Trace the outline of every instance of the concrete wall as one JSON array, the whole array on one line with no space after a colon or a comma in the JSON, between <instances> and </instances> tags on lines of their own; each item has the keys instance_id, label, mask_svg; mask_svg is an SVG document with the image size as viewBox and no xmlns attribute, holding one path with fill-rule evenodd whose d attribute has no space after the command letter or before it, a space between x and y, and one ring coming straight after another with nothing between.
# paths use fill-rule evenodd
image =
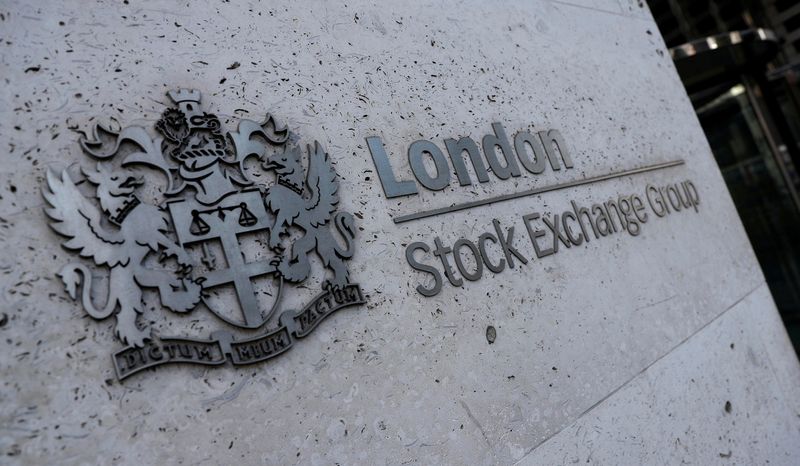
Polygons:
<instances>
[{"instance_id":1,"label":"concrete wall","mask_svg":"<svg viewBox=\"0 0 800 466\"><path fill-rule=\"evenodd\" d=\"M415 1L380 4L358 0L341 4L326 2L176 4L172 2L4 2L0 19L0 141L4 153L0 170L0 285L2 289L0 441L4 463L127 463L494 464L677 464L793 464L800 453L800 368L697 119L644 2L620 0L428 3ZM227 125L271 112L306 141L318 140L329 150L341 180L341 208L357 215L359 244L349 269L368 297L368 305L336 313L286 355L251 367L171 366L118 382L108 355L120 348L111 321L95 322L66 294L54 271L73 259L47 225L41 191L46 171L91 165L76 141L99 120L151 126L170 103L164 92L177 87L195 87ZM419 138L442 146L444 138L486 135L497 121L510 132L558 128L568 144L575 167L481 184L386 199L364 138L380 136L399 175L410 176L404 151ZM652 215L637 236L621 232L536 259L521 216L535 212L549 215L570 209L570 200L584 206L688 179L696 186L701 204L664 217ZM410 268L404 253L409 243L473 239L492 229L492 218L515 230L515 242L530 262L455 288L446 283L435 297L423 297L414 288L431 277ZM391 222L394 216L677 160L685 164L400 224ZM191 317L168 315L153 300L143 316L161 330L190 326ZM301 306L310 293L301 289L286 294L286 306ZM487 326L496 328L496 342L487 342ZM198 336L211 329L203 320Z\"/></svg>"}]
</instances>

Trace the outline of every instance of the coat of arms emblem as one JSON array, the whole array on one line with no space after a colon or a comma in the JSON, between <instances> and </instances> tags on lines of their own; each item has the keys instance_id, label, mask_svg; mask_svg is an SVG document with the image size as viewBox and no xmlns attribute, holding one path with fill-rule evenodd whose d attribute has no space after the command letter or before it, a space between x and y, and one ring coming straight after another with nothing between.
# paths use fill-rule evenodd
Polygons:
<instances>
[{"instance_id":1,"label":"coat of arms emblem","mask_svg":"<svg viewBox=\"0 0 800 466\"><path fill-rule=\"evenodd\" d=\"M359 286L351 283L346 261L354 254L355 224L352 214L338 211L339 184L331 159L319 141L302 147L297 137L268 114L261 123L243 118L235 130L226 131L217 115L203 111L199 91L180 89L167 93L175 105L165 110L151 131L140 125L116 130L98 123L90 137L81 138L81 146L93 161L77 173L48 171L44 191L51 228L66 238L62 246L84 259L64 266L58 273L70 297L80 301L86 313L95 319L115 318L115 335L124 346L112 357L119 380L160 364L177 362L216 365L229 361L236 365L264 361L288 350L296 340L309 334L325 317L342 308L366 302ZM154 307L181 314L204 312L221 322L222 327L204 338L157 334L142 317L153 294L159 297ZM285 287L306 282L315 263L324 267L321 291L299 310L282 310L281 295ZM244 237L255 238L245 255ZM155 171L161 175L144 179Z\"/></svg>"}]
</instances>

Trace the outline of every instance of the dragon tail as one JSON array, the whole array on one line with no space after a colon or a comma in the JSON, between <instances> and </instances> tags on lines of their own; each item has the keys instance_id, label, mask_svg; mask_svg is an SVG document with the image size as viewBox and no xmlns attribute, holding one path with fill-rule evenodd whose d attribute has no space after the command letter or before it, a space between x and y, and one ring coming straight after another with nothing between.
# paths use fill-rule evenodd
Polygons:
<instances>
[{"instance_id":1,"label":"dragon tail","mask_svg":"<svg viewBox=\"0 0 800 466\"><path fill-rule=\"evenodd\" d=\"M117 306L117 300L109 298L105 306L101 309L97 309L92 302L91 295L92 276L90 270L82 264L73 263L64 266L58 274L61 278L69 295L73 299L77 299L77 292L79 287L82 287L81 294L82 305L87 313L93 318L99 320L107 318L113 313Z\"/></svg>"},{"instance_id":2,"label":"dragon tail","mask_svg":"<svg viewBox=\"0 0 800 466\"><path fill-rule=\"evenodd\" d=\"M354 241L355 237L355 224L352 214L345 212L338 212L334 217L334 223L337 231L344 239L345 243L345 247L344 249L337 245L336 248L336 252L338 256L344 259L348 259L353 256L355 247Z\"/></svg>"}]
</instances>

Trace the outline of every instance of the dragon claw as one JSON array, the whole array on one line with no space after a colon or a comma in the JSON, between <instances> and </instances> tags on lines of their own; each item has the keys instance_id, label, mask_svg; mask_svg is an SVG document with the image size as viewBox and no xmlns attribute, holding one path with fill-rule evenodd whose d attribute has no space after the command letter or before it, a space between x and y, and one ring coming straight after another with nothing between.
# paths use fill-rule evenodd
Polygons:
<instances>
[{"instance_id":1,"label":"dragon claw","mask_svg":"<svg viewBox=\"0 0 800 466\"><path fill-rule=\"evenodd\" d=\"M204 278L195 279L189 278L180 278L175 286L161 289L161 301L163 306L173 312L180 313L186 313L192 311L199 303L203 297L203 286Z\"/></svg>"},{"instance_id":2,"label":"dragon claw","mask_svg":"<svg viewBox=\"0 0 800 466\"><path fill-rule=\"evenodd\" d=\"M183 276L189 275L194 267L191 259L185 251L176 247L168 247L159 254L159 262L163 262L170 258L174 257L178 265L177 274Z\"/></svg>"},{"instance_id":3,"label":"dragon claw","mask_svg":"<svg viewBox=\"0 0 800 466\"><path fill-rule=\"evenodd\" d=\"M268 247L272 250L280 253L283 252L284 248L281 244L280 235L278 232L273 230L274 231L270 231L268 242Z\"/></svg>"},{"instance_id":4,"label":"dragon claw","mask_svg":"<svg viewBox=\"0 0 800 466\"><path fill-rule=\"evenodd\" d=\"M139 330L138 328L134 331L128 328L118 326L115 331L116 336L125 344L135 347L140 348L144 346L145 342L151 339L151 332L148 330Z\"/></svg>"},{"instance_id":5,"label":"dragon claw","mask_svg":"<svg viewBox=\"0 0 800 466\"><path fill-rule=\"evenodd\" d=\"M329 291L334 291L339 288L330 280L324 280L322 284L322 288Z\"/></svg>"}]
</instances>

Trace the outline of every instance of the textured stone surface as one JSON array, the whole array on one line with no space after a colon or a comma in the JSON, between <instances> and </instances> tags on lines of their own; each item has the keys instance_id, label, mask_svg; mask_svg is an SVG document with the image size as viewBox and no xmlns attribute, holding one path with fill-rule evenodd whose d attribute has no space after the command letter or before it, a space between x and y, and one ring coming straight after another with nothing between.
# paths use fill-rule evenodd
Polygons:
<instances>
[{"instance_id":1,"label":"textured stone surface","mask_svg":"<svg viewBox=\"0 0 800 466\"><path fill-rule=\"evenodd\" d=\"M606 427L590 439L608 464L617 462L611 440L647 428L619 451L633 462L671 463L688 458L741 462L766 458L786 465L798 442L798 370L759 269L693 111L648 11L633 1L462 2L448 7L422 1L382 6L360 0L337 6L326 2L217 3L109 2L6 2L0 8L1 49L0 134L5 163L0 168L0 260L3 324L0 360L0 446L6 460L43 463L186 462L344 463L512 463L519 460L586 460L590 453L573 431L595 419ZM111 321L93 322L66 294L53 272L72 259L46 224L40 191L46 168L59 169L88 163L75 141L98 120L151 125L169 103L164 92L177 86L201 89L210 108L232 125L240 117L257 118L268 110L309 142L317 138L330 151L342 180L342 208L358 215L360 245L350 269L369 297L368 306L335 314L292 351L264 364L246 368L165 367L121 383L115 381L108 355L118 348ZM404 262L405 245L414 241L473 239L491 228L491 218L516 227L520 250L533 257L519 217L530 212L562 212L572 200L585 205L687 178L697 185L702 201L699 213L690 211L648 221L639 237L616 234L456 288L448 285L434 298L423 298L413 289L423 277ZM485 135L498 120L509 130L557 128L566 137L575 169L524 177L393 200L385 199L363 138L380 135L399 172L408 173L404 152L413 140ZM686 159L682 166L398 225L391 216L679 158ZM187 322L150 309L145 318L183 325ZM287 305L299 305L309 296L301 290L287 296ZM730 447L717 439L737 421ZM488 325L497 329L496 343L488 345L485 334ZM663 450L679 436L683 450ZM734 405L727 417L719 412L727 399ZM686 414L679 424L670 414Z\"/></svg>"},{"instance_id":2,"label":"textured stone surface","mask_svg":"<svg viewBox=\"0 0 800 466\"><path fill-rule=\"evenodd\" d=\"M793 464L800 453L797 422L798 400L794 394L800 380L793 359L785 356L793 350L778 316L763 305L769 294L767 286L763 285L740 301L674 351L648 368L586 415L580 418L531 453L521 464Z\"/></svg>"}]
</instances>

